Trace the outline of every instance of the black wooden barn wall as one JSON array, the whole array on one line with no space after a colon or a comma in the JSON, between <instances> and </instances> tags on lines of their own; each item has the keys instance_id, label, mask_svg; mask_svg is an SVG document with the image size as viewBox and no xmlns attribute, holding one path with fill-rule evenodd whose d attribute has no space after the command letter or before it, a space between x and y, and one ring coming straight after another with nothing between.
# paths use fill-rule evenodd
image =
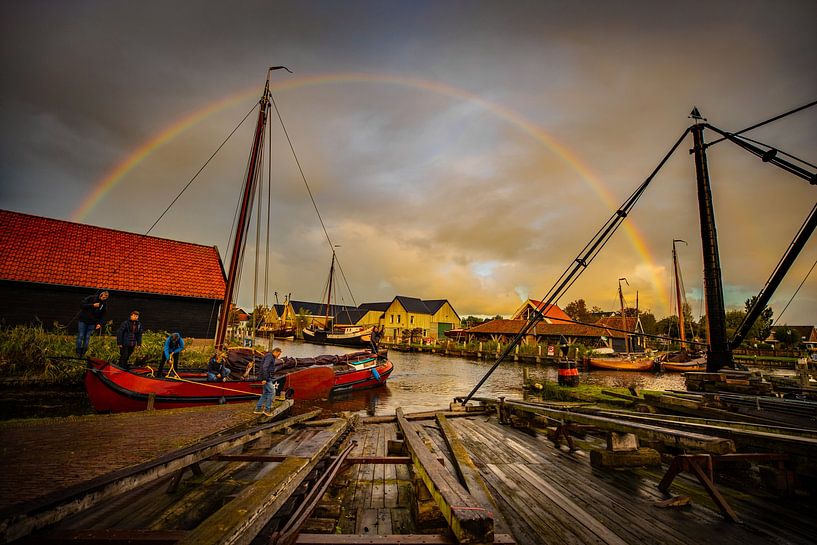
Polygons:
<instances>
[{"instance_id":1,"label":"black wooden barn wall","mask_svg":"<svg viewBox=\"0 0 817 545\"><path fill-rule=\"evenodd\" d=\"M154 331L179 331L184 337L214 338L220 300L191 298L116 291L109 290L111 295L108 301L109 305L106 321L111 321L114 332L121 322L127 319L132 310L138 310L144 329ZM97 292L93 289L7 281L0 281L0 323L5 326L34 323L38 319L46 329L53 329L54 322L68 326L69 332L76 332L77 324L76 320L82 299Z\"/></svg>"}]
</instances>

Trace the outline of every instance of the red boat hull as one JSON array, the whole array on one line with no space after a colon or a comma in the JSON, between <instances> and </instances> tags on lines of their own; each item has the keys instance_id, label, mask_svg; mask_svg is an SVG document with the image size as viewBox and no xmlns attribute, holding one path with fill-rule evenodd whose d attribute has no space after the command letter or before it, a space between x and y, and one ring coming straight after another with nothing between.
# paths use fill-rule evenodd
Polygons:
<instances>
[{"instance_id":1,"label":"red boat hull","mask_svg":"<svg viewBox=\"0 0 817 545\"><path fill-rule=\"evenodd\" d=\"M125 412L146 410L151 398L154 409L166 409L256 401L262 392L262 382L255 380L244 380L221 382L206 382L202 373L182 373L179 379L157 378L150 375L148 369L133 369L128 371L103 361L89 358L84 380L85 387L93 409L99 412ZM384 386L394 366L388 359L369 367L319 365L285 370L277 379L278 392L289 392L294 400L311 400L327 398L332 392L345 392Z\"/></svg>"}]
</instances>

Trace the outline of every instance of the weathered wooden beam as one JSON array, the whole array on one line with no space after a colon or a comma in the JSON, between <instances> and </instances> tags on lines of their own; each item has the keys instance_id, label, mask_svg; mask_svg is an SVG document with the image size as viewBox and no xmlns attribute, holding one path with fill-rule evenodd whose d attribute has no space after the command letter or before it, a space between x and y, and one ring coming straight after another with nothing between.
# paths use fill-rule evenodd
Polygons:
<instances>
[{"instance_id":1,"label":"weathered wooden beam","mask_svg":"<svg viewBox=\"0 0 817 545\"><path fill-rule=\"evenodd\" d=\"M738 444L760 449L817 458L817 438L790 433L767 431L761 431L774 429L762 426L757 429L734 428L732 423L716 424L710 424L705 421L693 422L665 417L629 414L620 412L600 412L599 415L639 422L659 425L729 439Z\"/></svg>"},{"instance_id":2,"label":"weathered wooden beam","mask_svg":"<svg viewBox=\"0 0 817 545\"><path fill-rule=\"evenodd\" d=\"M490 543L494 541L494 533L493 518L489 512L476 501L451 473L440 464L431 453L418 435L415 427L407 421L399 407L396 411L397 421L413 461L418 476L422 479L449 525L458 543Z\"/></svg>"},{"instance_id":3,"label":"weathered wooden beam","mask_svg":"<svg viewBox=\"0 0 817 545\"><path fill-rule=\"evenodd\" d=\"M290 496L300 485L309 473L347 429L349 421L338 419L331 426L324 428L307 441L300 444L285 461L281 462L261 478L247 487L233 499L187 534L183 539L179 541L179 545L248 545Z\"/></svg>"},{"instance_id":4,"label":"weathered wooden beam","mask_svg":"<svg viewBox=\"0 0 817 545\"><path fill-rule=\"evenodd\" d=\"M438 413L436 418L444 439L450 450L454 459L455 468L461 480L467 489L482 506L491 510L494 521L494 529L503 532L508 531L508 526L503 517L495 500L488 487L461 440L458 432L443 413Z\"/></svg>"},{"instance_id":5,"label":"weathered wooden beam","mask_svg":"<svg viewBox=\"0 0 817 545\"><path fill-rule=\"evenodd\" d=\"M489 407L485 407L478 411L467 412L442 410L443 411L428 411L405 414L404 417L407 421L428 420L433 420L440 413L444 414L447 418L470 417L475 416L488 411ZM393 423L397 421L397 417L389 415L378 416L361 418L360 422L364 424Z\"/></svg>"},{"instance_id":6,"label":"weathered wooden beam","mask_svg":"<svg viewBox=\"0 0 817 545\"><path fill-rule=\"evenodd\" d=\"M80 530L61 530L23 540L22 544L55 545L69 543L73 545L99 545L104 544L141 545L173 545L185 536L187 532L182 530L133 530L111 529L84 529Z\"/></svg>"},{"instance_id":7,"label":"weathered wooden beam","mask_svg":"<svg viewBox=\"0 0 817 545\"><path fill-rule=\"evenodd\" d=\"M308 534L300 533L296 541L296 545L426 545L453 545L457 542L444 535L406 534L378 535L366 534ZM516 545L513 537L507 534L495 534L493 543L499 545Z\"/></svg>"},{"instance_id":8,"label":"weathered wooden beam","mask_svg":"<svg viewBox=\"0 0 817 545\"><path fill-rule=\"evenodd\" d=\"M560 420L592 425L604 430L625 433L632 433L642 438L654 441L660 441L666 445L718 454L730 453L736 451L732 440L681 430L677 430L650 424L627 421L563 410L535 406L526 403L504 402L515 411L544 415Z\"/></svg>"},{"instance_id":9,"label":"weathered wooden beam","mask_svg":"<svg viewBox=\"0 0 817 545\"><path fill-rule=\"evenodd\" d=\"M29 503L13 506L3 512L0 522L0 541L12 541L39 529L56 523L68 516L78 513L114 496L142 486L209 458L256 440L271 432L290 426L297 422L313 418L319 410L280 421L258 426L249 431L237 432L225 437L217 437L171 453L145 463L113 472L72 487L65 488ZM290 400L280 402L276 409L282 411L289 409L294 403Z\"/></svg>"},{"instance_id":10,"label":"weathered wooden beam","mask_svg":"<svg viewBox=\"0 0 817 545\"><path fill-rule=\"evenodd\" d=\"M236 455L227 455L221 454L209 458L213 461L234 462L280 462L286 460L287 456L283 455L248 455L244 454Z\"/></svg>"}]
</instances>

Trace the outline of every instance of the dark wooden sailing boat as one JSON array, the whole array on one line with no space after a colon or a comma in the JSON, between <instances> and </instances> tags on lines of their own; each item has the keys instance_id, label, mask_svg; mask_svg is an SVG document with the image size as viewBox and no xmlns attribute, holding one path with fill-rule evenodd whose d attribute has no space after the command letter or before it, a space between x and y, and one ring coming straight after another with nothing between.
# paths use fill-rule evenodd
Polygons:
<instances>
[{"instance_id":1,"label":"dark wooden sailing boat","mask_svg":"<svg viewBox=\"0 0 817 545\"><path fill-rule=\"evenodd\" d=\"M333 251L329 274L325 319L322 327L313 324L304 328L302 332L304 341L316 344L355 347L369 347L373 327L356 326L351 324L343 326L336 324L334 308L331 298L336 255Z\"/></svg>"}]
</instances>

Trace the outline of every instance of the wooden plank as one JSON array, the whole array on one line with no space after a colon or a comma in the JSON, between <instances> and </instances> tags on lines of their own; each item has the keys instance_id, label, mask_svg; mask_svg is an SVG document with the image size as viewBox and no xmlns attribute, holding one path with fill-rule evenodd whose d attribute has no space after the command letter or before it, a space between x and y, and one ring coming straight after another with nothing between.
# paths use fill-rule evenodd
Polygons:
<instances>
[{"instance_id":1,"label":"wooden plank","mask_svg":"<svg viewBox=\"0 0 817 545\"><path fill-rule=\"evenodd\" d=\"M517 411L547 415L565 421L591 425L607 430L625 433L632 433L642 438L661 442L667 445L717 454L731 453L735 451L734 443L730 440L681 430L676 430L649 424L632 422L574 412L532 406L528 404L506 401L506 405Z\"/></svg>"},{"instance_id":2,"label":"wooden plank","mask_svg":"<svg viewBox=\"0 0 817 545\"><path fill-rule=\"evenodd\" d=\"M495 532L507 533L508 527L496 503L480 473L463 444L458 433L455 428L442 413L438 413L437 419L442 435L452 454L454 466L462 482L470 493L482 506L491 511L494 521Z\"/></svg>"},{"instance_id":3,"label":"wooden plank","mask_svg":"<svg viewBox=\"0 0 817 545\"><path fill-rule=\"evenodd\" d=\"M403 416L402 411L399 407L396 411L397 420L415 465L415 470L431 493L459 543L479 543L493 541L493 519L488 511L477 502L447 470L441 466L426 447L420 438Z\"/></svg>"},{"instance_id":4,"label":"wooden plank","mask_svg":"<svg viewBox=\"0 0 817 545\"><path fill-rule=\"evenodd\" d=\"M257 481L247 487L231 501L191 531L179 544L184 545L248 545L268 521L298 487L310 471L347 429L349 421L338 419L331 426L320 430L314 439L296 448L294 455L282 462Z\"/></svg>"}]
</instances>

